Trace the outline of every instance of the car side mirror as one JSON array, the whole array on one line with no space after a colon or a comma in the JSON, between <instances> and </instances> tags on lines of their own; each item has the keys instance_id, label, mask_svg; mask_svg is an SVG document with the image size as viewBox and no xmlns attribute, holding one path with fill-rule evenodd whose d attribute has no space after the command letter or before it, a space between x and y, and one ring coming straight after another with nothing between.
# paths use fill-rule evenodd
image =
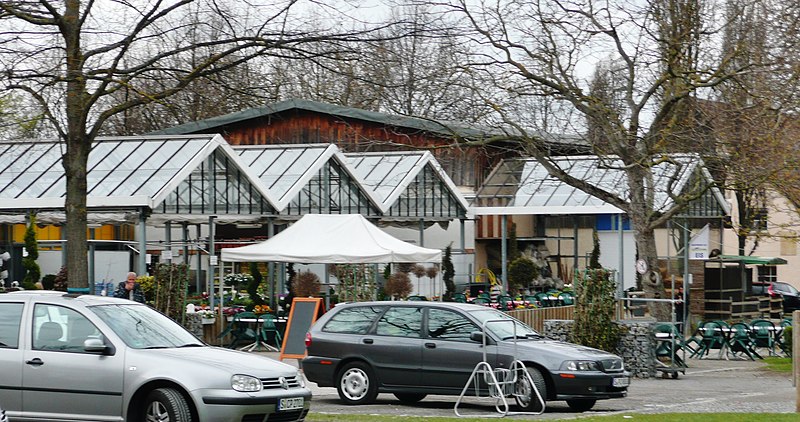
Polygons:
<instances>
[{"instance_id":1,"label":"car side mirror","mask_svg":"<svg viewBox=\"0 0 800 422\"><path fill-rule=\"evenodd\" d=\"M115 353L115 349L111 346L106 345L101 339L95 338L89 338L84 341L84 348L85 352L100 353L104 355L112 355Z\"/></svg>"},{"instance_id":2,"label":"car side mirror","mask_svg":"<svg viewBox=\"0 0 800 422\"><path fill-rule=\"evenodd\" d=\"M470 340L483 344L484 340L484 336L483 332L479 331L474 331L470 333ZM493 344L493 343L490 337L486 339L486 345Z\"/></svg>"}]
</instances>

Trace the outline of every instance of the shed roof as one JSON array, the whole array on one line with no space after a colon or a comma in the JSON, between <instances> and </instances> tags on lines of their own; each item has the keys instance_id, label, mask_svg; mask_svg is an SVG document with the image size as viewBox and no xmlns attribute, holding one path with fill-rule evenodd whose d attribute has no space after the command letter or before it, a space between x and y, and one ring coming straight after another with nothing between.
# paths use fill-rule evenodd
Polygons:
<instances>
[{"instance_id":1,"label":"shed roof","mask_svg":"<svg viewBox=\"0 0 800 422\"><path fill-rule=\"evenodd\" d=\"M622 210L550 175L545 167L533 158L505 159L497 165L477 193L472 205L476 215L550 214L620 214ZM610 192L615 192L622 198L629 198L629 186L622 162L616 158L604 158L596 156L566 156L553 159L554 164L572 176ZM666 211L675 203L667 191L671 186L673 192L683 192L692 177L698 175L711 184L712 178L697 155L683 154L672 157L678 165L665 161L651 168L656 211ZM729 213L731 209L717 188L713 187L708 191L712 201L708 208L696 211L707 216L718 216L720 212Z\"/></svg>"}]
</instances>

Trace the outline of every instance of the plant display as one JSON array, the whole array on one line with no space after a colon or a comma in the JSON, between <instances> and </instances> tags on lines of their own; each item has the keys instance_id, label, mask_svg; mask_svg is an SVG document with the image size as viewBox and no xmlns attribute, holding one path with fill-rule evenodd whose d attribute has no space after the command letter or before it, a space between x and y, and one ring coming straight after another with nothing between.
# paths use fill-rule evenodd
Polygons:
<instances>
[{"instance_id":1,"label":"plant display","mask_svg":"<svg viewBox=\"0 0 800 422\"><path fill-rule=\"evenodd\" d=\"M246 286L254 280L253 276L249 274L243 273L231 273L225 275L223 279L225 285L230 286L237 290L240 290L240 286Z\"/></svg>"},{"instance_id":2,"label":"plant display","mask_svg":"<svg viewBox=\"0 0 800 422\"><path fill-rule=\"evenodd\" d=\"M271 307L268 305L258 304L260 305L255 305L253 309L253 312L257 314L262 314L271 313L272 311Z\"/></svg>"},{"instance_id":3,"label":"plant display","mask_svg":"<svg viewBox=\"0 0 800 422\"><path fill-rule=\"evenodd\" d=\"M185 310L185 305L189 275L188 266L185 264L169 264L161 263L156 266L154 278L155 288L155 298L153 303L153 307L174 320L182 323Z\"/></svg>"},{"instance_id":4,"label":"plant display","mask_svg":"<svg viewBox=\"0 0 800 422\"><path fill-rule=\"evenodd\" d=\"M377 288L375 282L375 276L371 265L367 264L337 264L329 266L330 272L335 275L339 282L338 293L338 300L346 302L354 302L372 300L377 296Z\"/></svg>"},{"instance_id":5,"label":"plant display","mask_svg":"<svg viewBox=\"0 0 800 422\"><path fill-rule=\"evenodd\" d=\"M576 296L575 311L575 319L572 342L608 351L614 352L620 337L620 328L615 322L614 314L616 302L614 297L616 286L608 270L602 268L598 269L587 269L577 276L575 291Z\"/></svg>"},{"instance_id":6,"label":"plant display","mask_svg":"<svg viewBox=\"0 0 800 422\"><path fill-rule=\"evenodd\" d=\"M139 285L145 297L146 303L151 303L155 300L156 286L155 281L155 277L153 276L142 275L137 277L136 281Z\"/></svg>"}]
</instances>

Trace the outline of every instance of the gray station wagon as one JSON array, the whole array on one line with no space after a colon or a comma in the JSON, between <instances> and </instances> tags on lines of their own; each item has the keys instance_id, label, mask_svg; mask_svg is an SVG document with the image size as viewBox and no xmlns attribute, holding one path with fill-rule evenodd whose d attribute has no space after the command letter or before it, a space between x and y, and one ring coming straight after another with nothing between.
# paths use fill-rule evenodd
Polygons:
<instances>
[{"instance_id":1,"label":"gray station wagon","mask_svg":"<svg viewBox=\"0 0 800 422\"><path fill-rule=\"evenodd\" d=\"M343 403L358 405L372 402L379 393L392 393L403 403L415 403L430 394L459 395L463 391L475 368L484 359L493 368L509 368L516 359L523 363L530 377L519 377L515 389L516 404L524 411L540 411L543 405L534 394L528 380L532 380L544 400L565 400L572 409L583 411L592 408L597 400L626 397L630 378L620 357L600 350L544 338L527 325L495 309L471 304L411 301L403 302L384 302L340 304L324 315L311 327L306 337L307 356L301 363L307 379L324 387L336 387ZM467 391L476 393L471 385Z\"/></svg>"},{"instance_id":2,"label":"gray station wagon","mask_svg":"<svg viewBox=\"0 0 800 422\"><path fill-rule=\"evenodd\" d=\"M46 291L20 291L0 295L0 401L10 421L69 420L115 421L261 421L265 420L298 421L304 419L310 407L311 394L297 368L265 357L206 345L171 319L145 305L124 299Z\"/></svg>"}]
</instances>

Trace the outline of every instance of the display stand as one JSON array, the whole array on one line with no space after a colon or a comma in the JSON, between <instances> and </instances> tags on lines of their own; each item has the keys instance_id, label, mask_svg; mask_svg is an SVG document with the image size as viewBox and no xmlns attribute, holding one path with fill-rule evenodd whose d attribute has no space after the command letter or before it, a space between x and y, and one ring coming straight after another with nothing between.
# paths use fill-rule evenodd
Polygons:
<instances>
[{"instance_id":1,"label":"display stand","mask_svg":"<svg viewBox=\"0 0 800 422\"><path fill-rule=\"evenodd\" d=\"M498 323L512 324L514 337L514 356L516 356L516 325L513 320L488 320L484 322L482 329L483 357L481 362L477 364L464 387L454 406L454 412L459 417L480 417L485 418L518 415L539 415L545 412L545 402L524 363L517 359L513 360L508 369L504 368L493 368L488 362L486 354L487 325ZM475 398L493 400L496 414L473 414L469 415L459 412L459 407L471 386L472 386ZM534 400L534 395L540 404L540 410L535 412L513 412L509 411L508 399L520 397L525 394L527 399ZM531 391L525 391L525 386L529 387Z\"/></svg>"}]
</instances>

